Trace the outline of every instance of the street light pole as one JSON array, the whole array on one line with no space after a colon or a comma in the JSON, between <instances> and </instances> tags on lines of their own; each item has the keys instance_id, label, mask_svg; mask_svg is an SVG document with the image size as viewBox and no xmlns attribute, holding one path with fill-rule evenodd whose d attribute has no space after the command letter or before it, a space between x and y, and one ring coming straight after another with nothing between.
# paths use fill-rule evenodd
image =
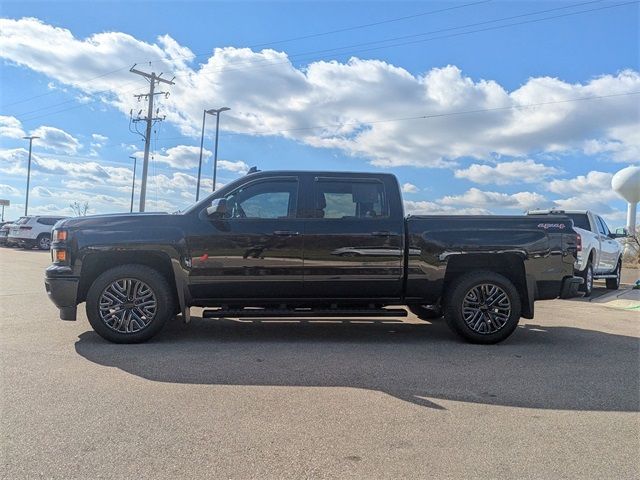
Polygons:
<instances>
[{"instance_id":1,"label":"street light pole","mask_svg":"<svg viewBox=\"0 0 640 480\"><path fill-rule=\"evenodd\" d=\"M29 139L28 167L27 180L26 190L25 211L24 215L27 216L28 212L29 191L30 189L30 172L31 168L32 150L32 143L34 139L41 138L37 136L29 136L27 137L23 137L23 139Z\"/></svg>"},{"instance_id":2,"label":"street light pole","mask_svg":"<svg viewBox=\"0 0 640 480\"><path fill-rule=\"evenodd\" d=\"M216 188L217 162L218 154L218 146L219 128L220 116L221 112L231 110L227 107L223 107L216 110L216 129L215 142L214 155L213 178L213 182L212 191L215 192Z\"/></svg>"},{"instance_id":3,"label":"street light pole","mask_svg":"<svg viewBox=\"0 0 640 480\"><path fill-rule=\"evenodd\" d=\"M218 138L219 130L219 118L221 112L231 110L227 107L223 107L218 109L203 110L203 116L201 138L200 152L197 181L196 202L199 200L200 187L203 149L206 115L208 114L216 116L216 130L214 156L213 177L213 186L212 191L215 191L217 164Z\"/></svg>"},{"instance_id":4,"label":"street light pole","mask_svg":"<svg viewBox=\"0 0 640 480\"><path fill-rule=\"evenodd\" d=\"M204 109L203 112L202 128L201 135L201 140L199 160L197 180L196 199L196 203L199 199L200 188L201 176L202 162L203 150L204 134L205 128L206 114L208 113L206 109Z\"/></svg>"},{"instance_id":5,"label":"street light pole","mask_svg":"<svg viewBox=\"0 0 640 480\"><path fill-rule=\"evenodd\" d=\"M133 211L134 194L135 190L135 183L136 171L137 157L133 156L129 156L129 158L134 160L133 173L133 178L132 187L131 198L130 213L134 212Z\"/></svg>"}]
</instances>

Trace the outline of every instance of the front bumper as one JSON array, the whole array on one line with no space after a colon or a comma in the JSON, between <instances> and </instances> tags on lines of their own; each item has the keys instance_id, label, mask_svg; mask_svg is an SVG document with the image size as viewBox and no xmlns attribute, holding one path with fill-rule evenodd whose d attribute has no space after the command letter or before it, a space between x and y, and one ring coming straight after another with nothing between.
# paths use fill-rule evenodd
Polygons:
<instances>
[{"instance_id":1,"label":"front bumper","mask_svg":"<svg viewBox=\"0 0 640 480\"><path fill-rule=\"evenodd\" d=\"M7 238L7 244L17 245L23 247L32 247L36 245L36 240L31 238L18 237L14 236L10 236L8 237Z\"/></svg>"},{"instance_id":2,"label":"front bumper","mask_svg":"<svg viewBox=\"0 0 640 480\"><path fill-rule=\"evenodd\" d=\"M60 311L60 320L76 321L77 305L76 301L79 283L79 278L67 275L72 271L69 267L65 267L52 265L45 270L45 288L48 295L52 302L57 306Z\"/></svg>"}]
</instances>

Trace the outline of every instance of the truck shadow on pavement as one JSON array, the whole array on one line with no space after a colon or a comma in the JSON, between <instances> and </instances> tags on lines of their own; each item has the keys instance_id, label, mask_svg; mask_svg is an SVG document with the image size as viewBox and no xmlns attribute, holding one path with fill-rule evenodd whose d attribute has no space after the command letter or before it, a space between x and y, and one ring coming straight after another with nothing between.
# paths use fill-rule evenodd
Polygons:
<instances>
[{"instance_id":1,"label":"truck shadow on pavement","mask_svg":"<svg viewBox=\"0 0 640 480\"><path fill-rule=\"evenodd\" d=\"M243 321L194 319L188 327L175 320L149 343L137 345L119 345L108 343L92 331L81 334L75 345L77 353L91 362L119 369L152 381L191 384L266 386L347 387L377 390L414 404L439 409L438 399L507 406L547 409L609 411L640 411L640 386L639 343L637 338L567 327L540 327L533 324L522 325L505 343L492 346L464 344L451 334L442 320L431 323L418 324L373 320L365 324L348 321L337 323Z\"/></svg>"}]
</instances>

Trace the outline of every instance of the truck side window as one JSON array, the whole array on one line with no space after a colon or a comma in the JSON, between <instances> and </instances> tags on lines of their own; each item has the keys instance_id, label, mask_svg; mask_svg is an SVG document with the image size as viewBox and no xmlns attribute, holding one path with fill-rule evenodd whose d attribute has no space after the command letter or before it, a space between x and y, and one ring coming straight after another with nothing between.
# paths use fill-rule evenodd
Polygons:
<instances>
[{"instance_id":1,"label":"truck side window","mask_svg":"<svg viewBox=\"0 0 640 480\"><path fill-rule=\"evenodd\" d=\"M297 196L297 180L275 180L273 181L264 181L250 184L235 191L226 197L227 203L227 213L224 218L261 218L266 219L295 217Z\"/></svg>"},{"instance_id":2,"label":"truck side window","mask_svg":"<svg viewBox=\"0 0 640 480\"><path fill-rule=\"evenodd\" d=\"M384 193L384 186L381 182L373 181L335 181L322 179L315 182L313 206L309 216L315 218L335 219L344 218L379 218L388 216L388 209Z\"/></svg>"},{"instance_id":3,"label":"truck side window","mask_svg":"<svg viewBox=\"0 0 640 480\"><path fill-rule=\"evenodd\" d=\"M598 216L597 219L598 225L598 229L601 234L609 236L610 232L605 222L602 218Z\"/></svg>"}]
</instances>

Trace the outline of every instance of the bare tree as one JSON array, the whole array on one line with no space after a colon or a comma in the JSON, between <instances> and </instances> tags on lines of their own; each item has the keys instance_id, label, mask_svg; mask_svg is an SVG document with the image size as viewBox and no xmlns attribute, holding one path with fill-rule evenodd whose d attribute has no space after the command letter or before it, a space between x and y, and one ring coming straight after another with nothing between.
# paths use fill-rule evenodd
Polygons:
<instances>
[{"instance_id":1,"label":"bare tree","mask_svg":"<svg viewBox=\"0 0 640 480\"><path fill-rule=\"evenodd\" d=\"M88 211L89 205L86 201L82 204L77 201L74 201L71 205L70 203L70 208L72 209L75 216L86 216Z\"/></svg>"},{"instance_id":2,"label":"bare tree","mask_svg":"<svg viewBox=\"0 0 640 480\"><path fill-rule=\"evenodd\" d=\"M635 232L631 232L630 231L631 235L623 239L622 242L624 246L623 259L624 264L630 266L636 266L640 265L640 227L638 227Z\"/></svg>"}]
</instances>

